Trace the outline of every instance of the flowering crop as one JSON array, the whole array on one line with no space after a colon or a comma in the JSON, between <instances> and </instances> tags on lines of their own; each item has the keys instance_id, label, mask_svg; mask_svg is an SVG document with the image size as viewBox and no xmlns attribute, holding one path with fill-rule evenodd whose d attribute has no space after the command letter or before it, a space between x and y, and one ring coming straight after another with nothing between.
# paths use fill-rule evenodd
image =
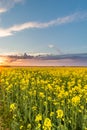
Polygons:
<instances>
[{"instance_id":1,"label":"flowering crop","mask_svg":"<svg viewBox=\"0 0 87 130\"><path fill-rule=\"evenodd\" d=\"M86 130L87 128L87 68L75 67L31 67L27 68L2 68L2 70L0 70L0 119L2 122L0 125L2 125L3 129L14 130Z\"/></svg>"}]
</instances>

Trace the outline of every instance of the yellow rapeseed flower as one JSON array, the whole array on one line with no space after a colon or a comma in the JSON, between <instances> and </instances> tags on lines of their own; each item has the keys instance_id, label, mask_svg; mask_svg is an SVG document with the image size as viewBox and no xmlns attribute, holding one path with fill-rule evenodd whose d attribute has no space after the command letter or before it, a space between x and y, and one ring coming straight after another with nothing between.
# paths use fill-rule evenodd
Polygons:
<instances>
[{"instance_id":1,"label":"yellow rapeseed flower","mask_svg":"<svg viewBox=\"0 0 87 130\"><path fill-rule=\"evenodd\" d=\"M49 118L45 118L43 128L43 130L51 130L52 124L50 119Z\"/></svg>"},{"instance_id":2,"label":"yellow rapeseed flower","mask_svg":"<svg viewBox=\"0 0 87 130\"><path fill-rule=\"evenodd\" d=\"M40 114L38 114L35 119L35 122L38 122L42 120L42 115Z\"/></svg>"},{"instance_id":3,"label":"yellow rapeseed flower","mask_svg":"<svg viewBox=\"0 0 87 130\"><path fill-rule=\"evenodd\" d=\"M23 128L23 125L21 125L20 128L20 130L24 129Z\"/></svg>"},{"instance_id":4,"label":"yellow rapeseed flower","mask_svg":"<svg viewBox=\"0 0 87 130\"><path fill-rule=\"evenodd\" d=\"M59 109L55 112L57 113L57 118L62 118L63 116L63 110Z\"/></svg>"},{"instance_id":5,"label":"yellow rapeseed flower","mask_svg":"<svg viewBox=\"0 0 87 130\"><path fill-rule=\"evenodd\" d=\"M50 115L51 118L54 114L54 112L51 112Z\"/></svg>"},{"instance_id":6,"label":"yellow rapeseed flower","mask_svg":"<svg viewBox=\"0 0 87 130\"><path fill-rule=\"evenodd\" d=\"M17 108L15 103L11 103L13 104L10 104L10 110L11 112L16 110L16 108Z\"/></svg>"},{"instance_id":7,"label":"yellow rapeseed flower","mask_svg":"<svg viewBox=\"0 0 87 130\"><path fill-rule=\"evenodd\" d=\"M33 106L32 109L34 111L38 110L37 109L37 106Z\"/></svg>"},{"instance_id":8,"label":"yellow rapeseed flower","mask_svg":"<svg viewBox=\"0 0 87 130\"><path fill-rule=\"evenodd\" d=\"M43 92L40 92L39 95L41 98L44 98L45 96Z\"/></svg>"},{"instance_id":9,"label":"yellow rapeseed flower","mask_svg":"<svg viewBox=\"0 0 87 130\"><path fill-rule=\"evenodd\" d=\"M80 97L78 96L76 96L72 98L72 104L75 106L79 104L80 102Z\"/></svg>"},{"instance_id":10,"label":"yellow rapeseed flower","mask_svg":"<svg viewBox=\"0 0 87 130\"><path fill-rule=\"evenodd\" d=\"M27 125L27 129L31 130L29 129L31 129L31 124L30 123Z\"/></svg>"}]
</instances>

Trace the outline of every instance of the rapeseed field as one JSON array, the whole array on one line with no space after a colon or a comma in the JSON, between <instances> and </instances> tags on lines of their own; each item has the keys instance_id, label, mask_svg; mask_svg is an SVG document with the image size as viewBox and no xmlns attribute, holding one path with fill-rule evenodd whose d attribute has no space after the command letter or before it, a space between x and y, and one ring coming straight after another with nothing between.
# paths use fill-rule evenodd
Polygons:
<instances>
[{"instance_id":1,"label":"rapeseed field","mask_svg":"<svg viewBox=\"0 0 87 130\"><path fill-rule=\"evenodd\" d=\"M87 130L87 68L77 67L31 67L27 68L2 68L0 71L0 123L2 130Z\"/></svg>"}]
</instances>

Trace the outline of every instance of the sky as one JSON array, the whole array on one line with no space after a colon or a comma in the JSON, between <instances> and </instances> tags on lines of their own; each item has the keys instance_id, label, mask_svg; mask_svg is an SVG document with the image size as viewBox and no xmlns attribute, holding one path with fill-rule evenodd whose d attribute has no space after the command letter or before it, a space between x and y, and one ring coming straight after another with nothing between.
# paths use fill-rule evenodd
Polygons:
<instances>
[{"instance_id":1,"label":"sky","mask_svg":"<svg viewBox=\"0 0 87 130\"><path fill-rule=\"evenodd\" d=\"M16 54L21 54L25 53L25 52L29 54L36 55L42 54L42 55L46 54L61 55L71 54L86 53L87 51L87 0L0 0L0 55L11 54L9 55Z\"/></svg>"}]
</instances>

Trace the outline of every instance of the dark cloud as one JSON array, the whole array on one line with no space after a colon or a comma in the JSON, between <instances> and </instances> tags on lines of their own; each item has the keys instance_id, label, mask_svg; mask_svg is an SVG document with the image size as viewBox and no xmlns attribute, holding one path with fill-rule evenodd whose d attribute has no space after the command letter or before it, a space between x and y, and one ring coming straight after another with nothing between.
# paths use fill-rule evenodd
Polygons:
<instances>
[{"instance_id":1,"label":"dark cloud","mask_svg":"<svg viewBox=\"0 0 87 130\"><path fill-rule=\"evenodd\" d=\"M23 55L19 56L15 55L17 56L14 55L6 56L6 60L5 61L8 65L27 66L87 66L87 53L81 54L74 54L58 55L41 55L35 56L27 55L26 53Z\"/></svg>"}]
</instances>

